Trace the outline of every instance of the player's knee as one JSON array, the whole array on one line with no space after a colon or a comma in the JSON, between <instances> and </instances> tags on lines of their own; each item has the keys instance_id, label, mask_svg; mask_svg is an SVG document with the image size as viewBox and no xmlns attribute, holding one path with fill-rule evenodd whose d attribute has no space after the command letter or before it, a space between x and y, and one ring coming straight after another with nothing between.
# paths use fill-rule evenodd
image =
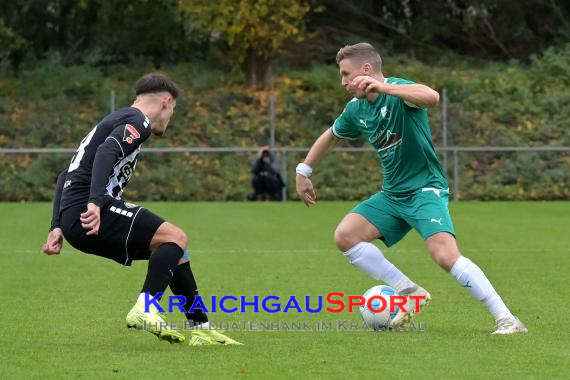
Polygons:
<instances>
[{"instance_id":1,"label":"player's knee","mask_svg":"<svg viewBox=\"0 0 570 380\"><path fill-rule=\"evenodd\" d=\"M185 232L181 229L177 227L175 227L172 232L171 235L172 242L176 243L178 245L184 250L187 248L188 242L188 238Z\"/></svg>"},{"instance_id":2,"label":"player's knee","mask_svg":"<svg viewBox=\"0 0 570 380\"><path fill-rule=\"evenodd\" d=\"M460 255L458 249L453 245L442 242L435 244L430 244L429 250L431 255L433 259L440 267L449 272Z\"/></svg>"},{"instance_id":3,"label":"player's knee","mask_svg":"<svg viewBox=\"0 0 570 380\"><path fill-rule=\"evenodd\" d=\"M352 232L345 228L339 225L335 231L334 237L337 247L343 252L345 252L360 242L358 238Z\"/></svg>"},{"instance_id":4,"label":"player's knee","mask_svg":"<svg viewBox=\"0 0 570 380\"><path fill-rule=\"evenodd\" d=\"M450 271L453 266L453 263L457 260L451 258L450 255L443 254L439 254L441 255L433 256L433 258L440 267L448 272Z\"/></svg>"},{"instance_id":5,"label":"player's knee","mask_svg":"<svg viewBox=\"0 0 570 380\"><path fill-rule=\"evenodd\" d=\"M182 250L186 249L188 243L188 239L186 234L183 230L172 224L165 221L159 228L156 232L151 242L150 247L151 251L153 251L163 244L168 243L173 243L178 245Z\"/></svg>"}]
</instances>

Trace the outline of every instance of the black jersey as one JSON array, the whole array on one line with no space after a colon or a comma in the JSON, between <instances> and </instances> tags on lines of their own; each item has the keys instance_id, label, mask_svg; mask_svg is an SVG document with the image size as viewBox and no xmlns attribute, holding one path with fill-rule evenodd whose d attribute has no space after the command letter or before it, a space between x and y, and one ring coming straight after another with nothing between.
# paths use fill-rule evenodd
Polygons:
<instances>
[{"instance_id":1,"label":"black jersey","mask_svg":"<svg viewBox=\"0 0 570 380\"><path fill-rule=\"evenodd\" d=\"M150 121L138 108L130 107L113 112L97 124L81 142L73 158L65 175L59 210L62 211L69 207L80 204L95 203L100 207L107 195L116 199L120 199L123 191L135 169L138 155L144 141L151 135Z\"/></svg>"}]
</instances>

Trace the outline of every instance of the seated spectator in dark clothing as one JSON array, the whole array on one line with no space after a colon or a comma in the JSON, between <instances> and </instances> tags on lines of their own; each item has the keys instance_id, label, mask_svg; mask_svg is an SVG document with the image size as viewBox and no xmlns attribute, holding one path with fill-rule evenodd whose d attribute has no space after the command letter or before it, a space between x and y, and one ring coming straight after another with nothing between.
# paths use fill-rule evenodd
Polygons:
<instances>
[{"instance_id":1,"label":"seated spectator in dark clothing","mask_svg":"<svg viewBox=\"0 0 570 380\"><path fill-rule=\"evenodd\" d=\"M259 156L253 163L251 171L252 173L252 185L254 192L249 194L247 199L251 201L266 201L264 200L278 201L282 201L282 189L285 185L280 174L274 167L275 158L274 156L267 147L261 147Z\"/></svg>"}]
</instances>

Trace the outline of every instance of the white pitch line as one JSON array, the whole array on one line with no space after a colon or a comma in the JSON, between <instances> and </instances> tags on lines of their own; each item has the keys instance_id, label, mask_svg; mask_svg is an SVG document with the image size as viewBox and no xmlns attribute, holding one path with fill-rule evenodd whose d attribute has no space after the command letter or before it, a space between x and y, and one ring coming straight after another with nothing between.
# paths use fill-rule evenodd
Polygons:
<instances>
[{"instance_id":1,"label":"white pitch line","mask_svg":"<svg viewBox=\"0 0 570 380\"><path fill-rule=\"evenodd\" d=\"M273 254L288 253L300 254L301 253L338 253L339 251L333 248L329 249L324 248L320 249L259 249L255 248L247 249L218 249L214 248L208 249L193 249L189 249L190 254L195 253L206 253L229 254L263 253ZM461 249L462 252L468 252L472 253L481 252L491 253L498 252L551 252L570 251L570 247L562 247L558 249L530 248L519 249L507 248L468 249ZM410 253L422 253L427 251L424 249L384 249L384 252L389 254ZM37 250L14 250L9 252L17 254L29 254L42 253L40 248ZM71 253L72 251L64 249L61 254Z\"/></svg>"}]
</instances>

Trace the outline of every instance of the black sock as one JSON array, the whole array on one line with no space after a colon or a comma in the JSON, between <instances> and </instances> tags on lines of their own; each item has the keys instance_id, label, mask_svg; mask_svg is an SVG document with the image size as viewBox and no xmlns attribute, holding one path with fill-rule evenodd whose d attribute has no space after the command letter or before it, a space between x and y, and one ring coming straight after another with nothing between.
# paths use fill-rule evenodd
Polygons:
<instances>
[{"instance_id":1,"label":"black sock","mask_svg":"<svg viewBox=\"0 0 570 380\"><path fill-rule=\"evenodd\" d=\"M178 265L170 282L170 288L174 295L183 296L186 298L186 302L183 306L187 319L194 322L195 325L208 322L207 314L200 309L195 309L194 312L189 312L192 305L198 292L197 285L191 269L188 262L181 265Z\"/></svg>"},{"instance_id":2,"label":"black sock","mask_svg":"<svg viewBox=\"0 0 570 380\"><path fill-rule=\"evenodd\" d=\"M160 292L164 292L166 289L173 276L179 261L183 255L183 251L176 243L165 243L160 245L150 257L148 265L148 269L146 278L141 293L148 293L153 296Z\"/></svg>"}]
</instances>

